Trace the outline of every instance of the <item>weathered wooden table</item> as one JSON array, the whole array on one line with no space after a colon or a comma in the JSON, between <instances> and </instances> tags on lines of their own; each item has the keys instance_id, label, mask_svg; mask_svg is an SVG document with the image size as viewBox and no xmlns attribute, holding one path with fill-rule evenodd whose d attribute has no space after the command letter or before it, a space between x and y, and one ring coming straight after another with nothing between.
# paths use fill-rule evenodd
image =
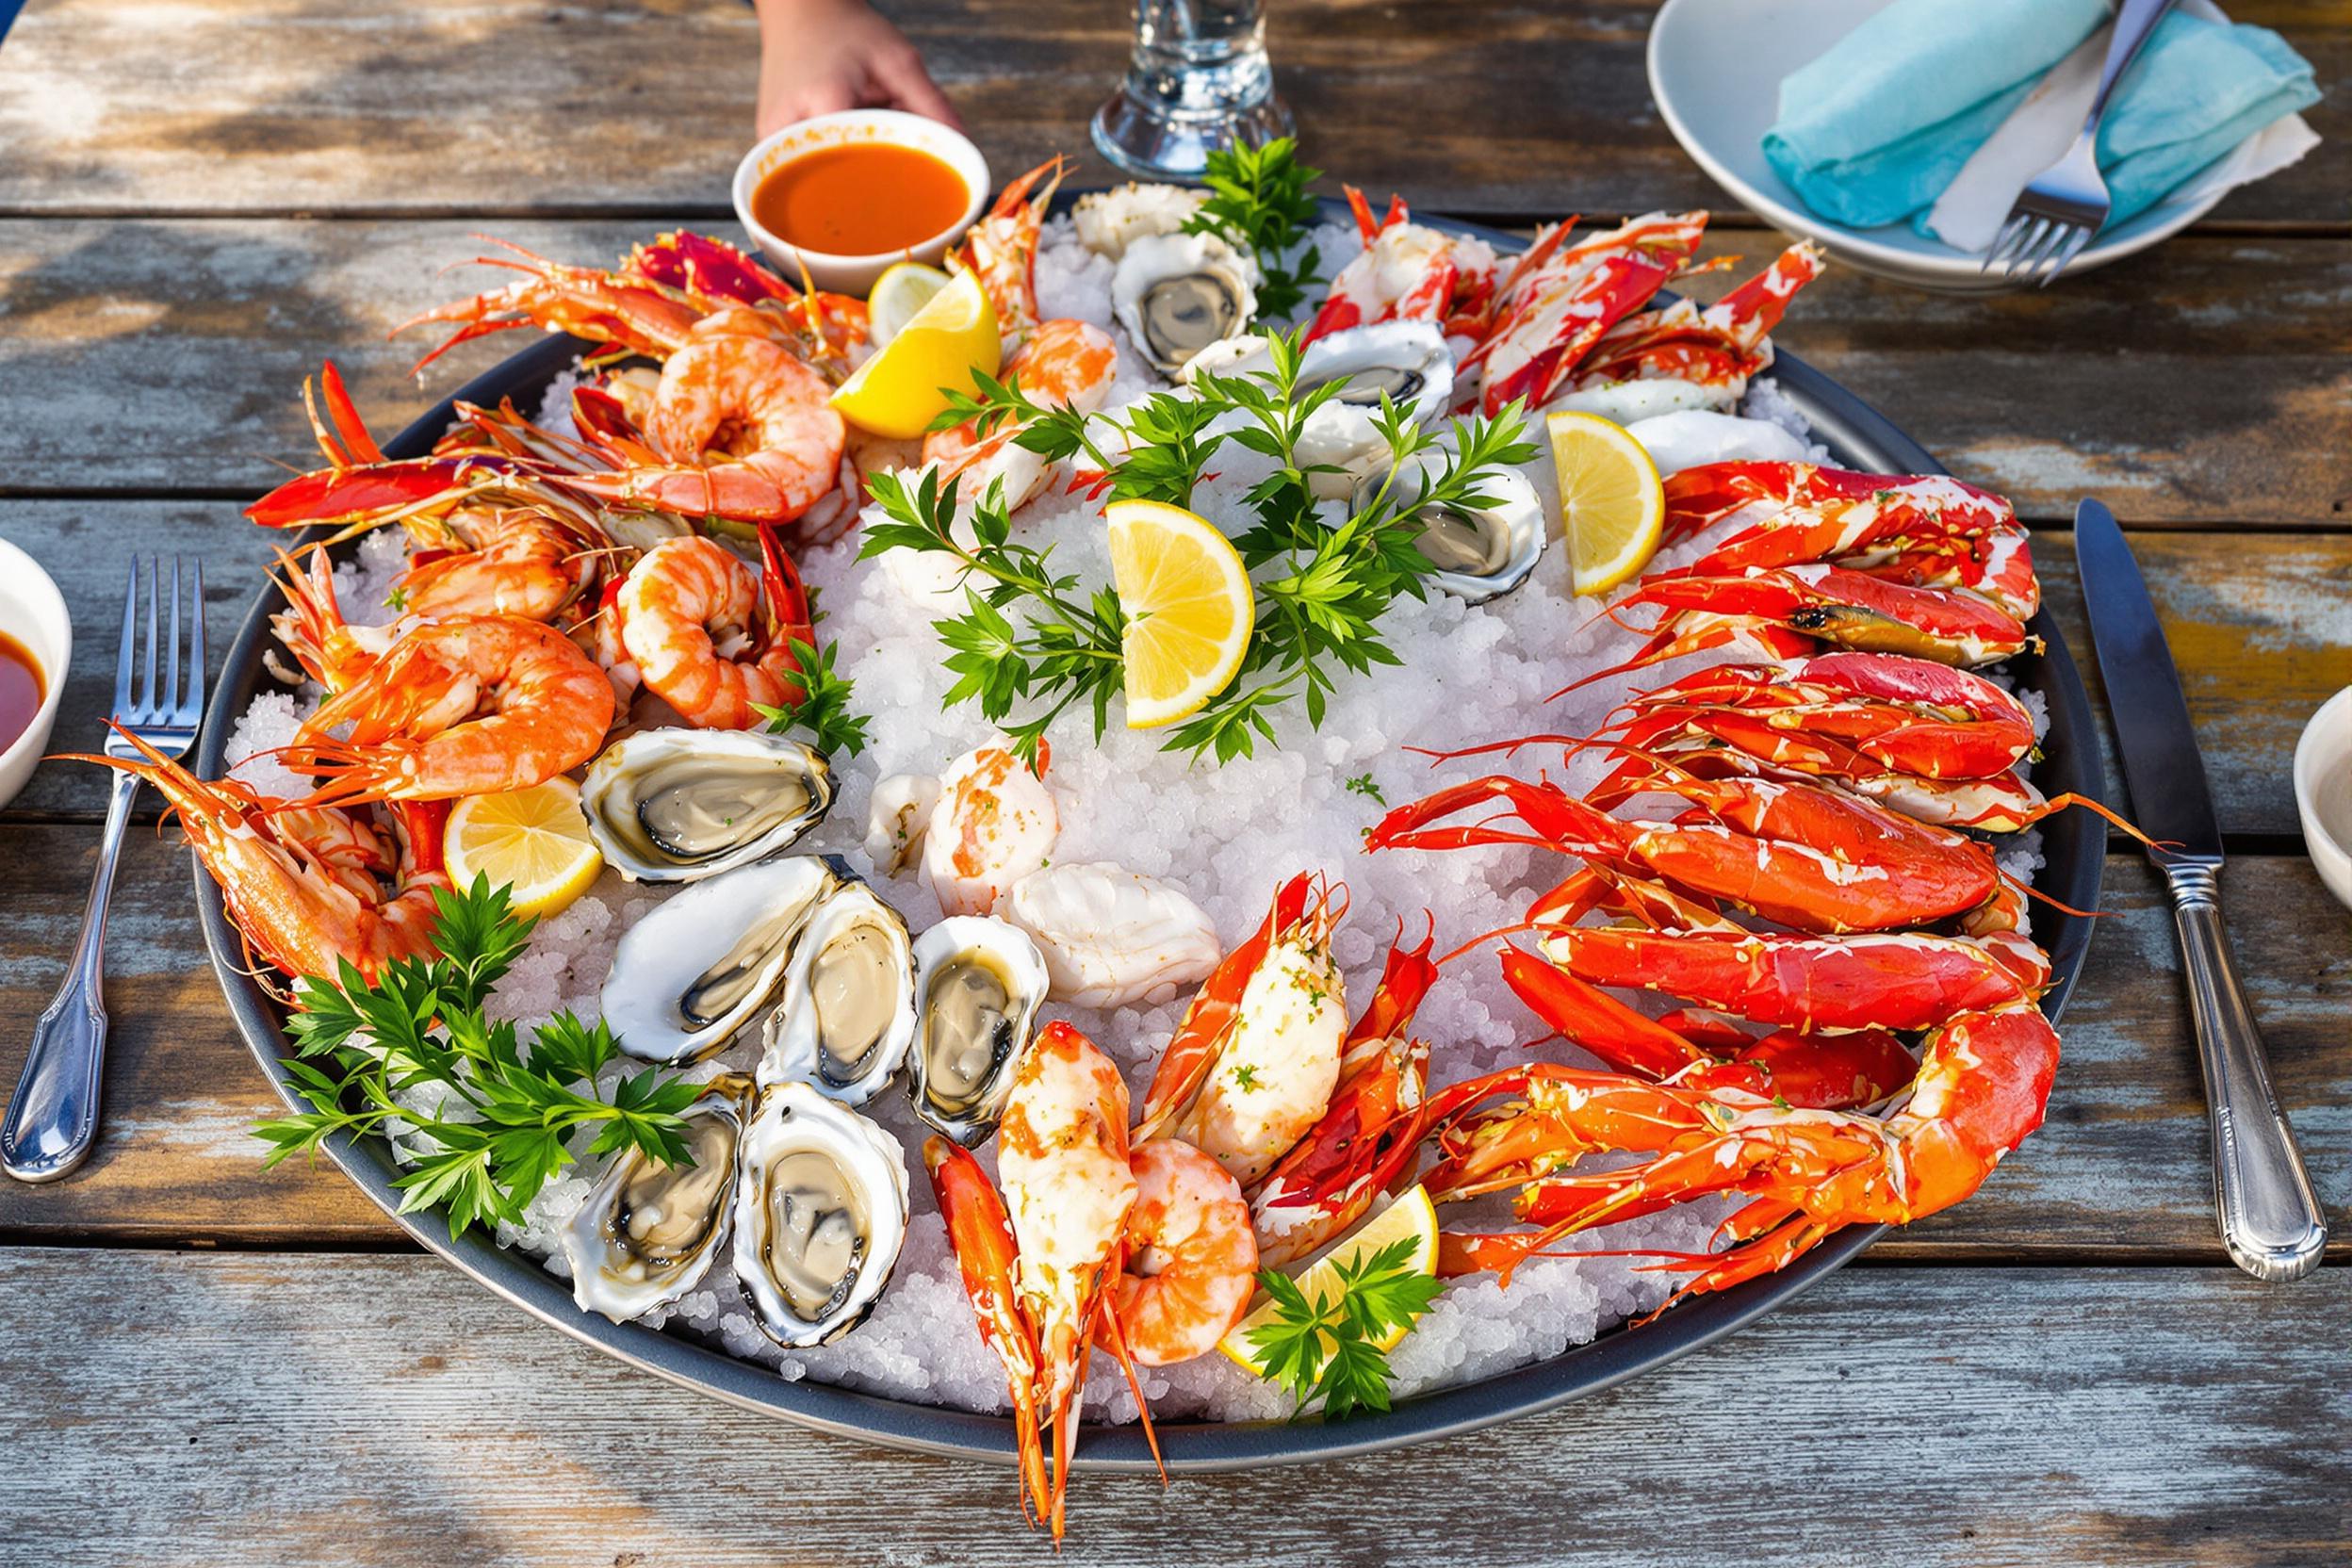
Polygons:
<instances>
[{"instance_id":1,"label":"weathered wooden table","mask_svg":"<svg viewBox=\"0 0 2352 1568\"><path fill-rule=\"evenodd\" d=\"M2119 852L2046 1126L1966 1206L1912 1228L1759 1327L1619 1392L1496 1431L1348 1465L1157 1483L1090 1476L1073 1490L1071 1560L1520 1561L2322 1562L2352 1552L2352 1269L2265 1288L2226 1265L2210 1217L2207 1135L2167 918L2141 859ZM273 1108L204 961L176 836L133 835L108 953L114 1029L105 1142L76 1179L46 1189L0 1184L0 1562L720 1562L1032 1560L1009 1473L906 1457L756 1419L614 1364L525 1319L424 1256L332 1169L263 1171L247 1125ZM660 225L730 222L726 183L747 135L757 41L749 10L723 0L530 5L523 0L34 0L0 50L0 532L33 550L64 584L81 638L56 743L96 741L125 553L196 548L208 557L217 647L255 590L269 547L236 511L308 449L296 389L331 354L384 431L427 404L384 329L452 290L436 273L489 230L564 258L606 256ZM2045 293L1991 301L1940 300L1835 271L1805 294L1788 341L2034 519L2049 596L2079 655L2087 653L2065 521L2092 489L2125 516L2170 627L2229 835L2234 927L2289 1108L2340 1236L2352 1233L2352 930L2301 858L2286 762L2301 718L2352 676L2352 19L2342 0L2246 0L2319 67L2323 149L2158 251ZM1272 45L1314 161L1430 209L1511 222L1719 201L1658 122L1641 70L1645 4L1280 0ZM1117 0L891 4L1002 171L1086 145L1083 119L1120 70L1128 19ZM104 797L94 769L51 763L0 820L0 1086L10 1082L72 939ZM1727 213L1712 248L1767 253L1772 238ZM436 377L443 391L514 340Z\"/></svg>"}]
</instances>

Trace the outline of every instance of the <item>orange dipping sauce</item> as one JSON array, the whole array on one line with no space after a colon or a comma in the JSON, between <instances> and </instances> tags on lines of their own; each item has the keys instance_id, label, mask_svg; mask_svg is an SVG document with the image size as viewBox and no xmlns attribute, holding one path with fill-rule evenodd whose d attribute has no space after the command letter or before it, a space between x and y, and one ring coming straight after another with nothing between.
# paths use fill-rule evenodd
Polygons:
<instances>
[{"instance_id":1,"label":"orange dipping sauce","mask_svg":"<svg viewBox=\"0 0 2352 1568\"><path fill-rule=\"evenodd\" d=\"M941 234L962 217L971 196L965 181L950 165L929 153L884 141L859 141L816 149L777 167L760 181L752 196L752 215L769 233L798 248L841 256L881 255L912 248Z\"/></svg>"},{"instance_id":2,"label":"orange dipping sauce","mask_svg":"<svg viewBox=\"0 0 2352 1568\"><path fill-rule=\"evenodd\" d=\"M4 632L0 632L0 751L14 743L33 723L45 697L45 685L42 672L29 651L20 642Z\"/></svg>"}]
</instances>

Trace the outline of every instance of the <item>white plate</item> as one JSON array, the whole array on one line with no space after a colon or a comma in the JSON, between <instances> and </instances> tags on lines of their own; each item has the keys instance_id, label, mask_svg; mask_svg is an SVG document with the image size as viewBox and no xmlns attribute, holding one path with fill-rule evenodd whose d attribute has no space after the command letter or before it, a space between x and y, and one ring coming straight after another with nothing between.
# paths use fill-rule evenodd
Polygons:
<instances>
[{"instance_id":1,"label":"white plate","mask_svg":"<svg viewBox=\"0 0 2352 1568\"><path fill-rule=\"evenodd\" d=\"M1666 0L1650 33L1646 60L1653 94L1671 131L1692 158L1740 203L1784 230L1821 242L1835 257L1861 270L1923 287L1952 292L1997 292L2016 286L1981 270L1981 258L1899 223L1862 230L1837 224L1809 210L1765 160L1760 140L1777 115L1778 84L1892 0ZM2104 232L2065 270L2071 275L2136 253L2173 235L2210 210L2225 192L2209 188L2170 197Z\"/></svg>"}]
</instances>

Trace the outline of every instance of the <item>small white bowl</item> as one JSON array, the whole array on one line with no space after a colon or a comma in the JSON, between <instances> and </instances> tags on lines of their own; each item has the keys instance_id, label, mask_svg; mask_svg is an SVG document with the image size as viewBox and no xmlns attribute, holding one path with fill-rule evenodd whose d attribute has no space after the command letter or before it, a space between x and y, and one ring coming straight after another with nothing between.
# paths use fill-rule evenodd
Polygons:
<instances>
[{"instance_id":1,"label":"small white bowl","mask_svg":"<svg viewBox=\"0 0 2352 1568\"><path fill-rule=\"evenodd\" d=\"M66 604L55 582L27 552L0 539L0 629L20 643L41 667L44 697L31 724L0 753L0 806L5 806L20 792L32 775L47 746L72 656L72 626Z\"/></svg>"},{"instance_id":2,"label":"small white bowl","mask_svg":"<svg viewBox=\"0 0 2352 1568\"><path fill-rule=\"evenodd\" d=\"M819 290L863 296L886 269L905 259L938 265L947 249L981 213L992 185L988 165L978 148L965 136L932 120L900 110L850 110L814 117L785 127L757 143L739 164L733 182L733 202L740 222L789 283L800 284L803 267ZM966 208L954 223L920 243L896 252L872 256L841 256L795 246L763 228L754 218L751 200L760 183L775 170L816 150L861 142L883 142L924 152L944 161L967 186Z\"/></svg>"},{"instance_id":3,"label":"small white bowl","mask_svg":"<svg viewBox=\"0 0 2352 1568\"><path fill-rule=\"evenodd\" d=\"M2352 687L2346 687L2320 707L2304 727L2294 754L2293 774L2299 816L2308 852L2322 879L2339 901L2352 907Z\"/></svg>"}]
</instances>

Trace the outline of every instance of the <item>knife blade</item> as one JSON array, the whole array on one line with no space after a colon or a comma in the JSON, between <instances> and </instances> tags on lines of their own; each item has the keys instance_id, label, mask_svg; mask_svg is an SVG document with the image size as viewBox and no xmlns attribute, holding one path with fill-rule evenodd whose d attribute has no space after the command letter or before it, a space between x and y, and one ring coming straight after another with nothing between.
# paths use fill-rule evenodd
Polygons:
<instances>
[{"instance_id":1,"label":"knife blade","mask_svg":"<svg viewBox=\"0 0 2352 1568\"><path fill-rule=\"evenodd\" d=\"M2077 511L2075 547L2097 660L2105 684L2134 822L2149 838L2173 847L2150 852L2161 867L2169 858L2191 857L2222 860L2223 845L2206 776L2177 671L2143 576L2111 511L2096 499L2084 499Z\"/></svg>"},{"instance_id":2,"label":"knife blade","mask_svg":"<svg viewBox=\"0 0 2352 1568\"><path fill-rule=\"evenodd\" d=\"M2212 1127L2217 1220L2226 1250L2241 1269L2266 1282L2297 1280L2319 1266L2327 1240L2325 1218L2272 1084L2264 1045L2237 972L2218 898L2224 846L2176 667L2143 576L2111 511L2087 498L2077 508L2075 545L2085 606L2137 826L2157 843L2147 852L2166 881L2181 952Z\"/></svg>"}]
</instances>

